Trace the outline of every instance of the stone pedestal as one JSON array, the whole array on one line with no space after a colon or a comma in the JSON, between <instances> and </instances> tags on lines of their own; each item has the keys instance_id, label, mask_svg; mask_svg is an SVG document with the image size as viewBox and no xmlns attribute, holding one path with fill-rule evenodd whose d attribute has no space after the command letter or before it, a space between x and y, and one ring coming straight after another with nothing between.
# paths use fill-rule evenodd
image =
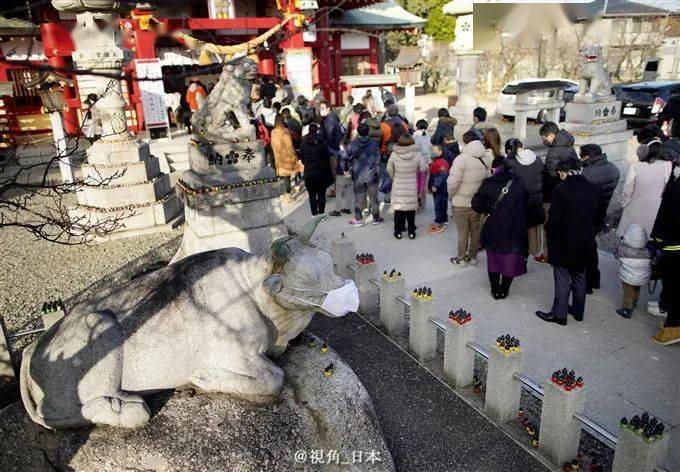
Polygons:
<instances>
[{"instance_id":1,"label":"stone pedestal","mask_svg":"<svg viewBox=\"0 0 680 472\"><path fill-rule=\"evenodd\" d=\"M409 343L409 348L419 360L424 361L431 359L436 355L436 327L428 320L432 317L435 317L434 308L434 303L430 300L425 300L412 296L410 300L411 304L410 310Z\"/></svg>"},{"instance_id":2,"label":"stone pedestal","mask_svg":"<svg viewBox=\"0 0 680 472\"><path fill-rule=\"evenodd\" d=\"M15 377L15 373L11 358L11 354L9 348L9 342L6 336L6 329L2 317L0 317L0 384L3 382L13 380Z\"/></svg>"},{"instance_id":3,"label":"stone pedestal","mask_svg":"<svg viewBox=\"0 0 680 472\"><path fill-rule=\"evenodd\" d=\"M447 329L445 335L444 358L443 370L445 379L456 389L460 389L468 385L472 384L474 373L474 360L475 356L474 351L467 346L467 343L474 341L475 337L474 332L474 326L472 321L466 323L462 325L454 321L449 319L447 323Z\"/></svg>"},{"instance_id":4,"label":"stone pedestal","mask_svg":"<svg viewBox=\"0 0 680 472\"><path fill-rule=\"evenodd\" d=\"M389 277L382 274L380 282L380 305L379 307L381 324L390 335L395 336L402 335L406 329L406 320L404 306L397 298L404 296L405 290L405 279L401 276L397 276Z\"/></svg>"},{"instance_id":5,"label":"stone pedestal","mask_svg":"<svg viewBox=\"0 0 680 472\"><path fill-rule=\"evenodd\" d=\"M473 111L478 105L476 94L477 75L479 63L482 52L478 51L460 51L456 53L457 57L457 92L458 100L455 106L450 109L450 115L458 120L458 125L456 129L467 131L467 128L473 124Z\"/></svg>"},{"instance_id":6,"label":"stone pedestal","mask_svg":"<svg viewBox=\"0 0 680 472\"><path fill-rule=\"evenodd\" d=\"M94 107L101 118L102 137L87 150L87 164L83 165L82 172L87 185L77 192L77 206L70 211L70 216L80 220L86 226L102 225L112 233L103 237L130 236L161 229L170 229L181 223L181 204L171 186L169 176L161 173L157 159L150 155L148 144L142 143L128 132L121 82L119 77L123 68L131 58L130 51L120 48L119 26L119 14L83 12L75 5L63 7L64 11L77 11L76 19L77 25L72 35L78 49L71 55L78 69L89 70L99 73L88 77L98 98ZM119 223L114 226L107 224L119 219Z\"/></svg>"},{"instance_id":7,"label":"stone pedestal","mask_svg":"<svg viewBox=\"0 0 680 472\"><path fill-rule=\"evenodd\" d=\"M568 392L550 380L543 384L544 395L541 413L539 445L542 451L552 464L559 466L566 462L570 462L577 457L581 435L581 424L573 415L583 413L586 397L585 388L577 388Z\"/></svg>"},{"instance_id":8,"label":"stone pedestal","mask_svg":"<svg viewBox=\"0 0 680 472\"><path fill-rule=\"evenodd\" d=\"M360 301L359 312L364 315L368 315L375 314L378 310L378 288L371 282L376 280L377 272L377 267L376 262L364 264L356 262L355 267L355 282L358 289Z\"/></svg>"},{"instance_id":9,"label":"stone pedestal","mask_svg":"<svg viewBox=\"0 0 680 472\"><path fill-rule=\"evenodd\" d=\"M644 437L627 428L619 428L617 439L617 446L614 458L612 472L625 472L629 471L650 472L657 470L662 464L668 449L669 441L669 432L664 433L661 438L648 443Z\"/></svg>"},{"instance_id":10,"label":"stone pedestal","mask_svg":"<svg viewBox=\"0 0 680 472\"><path fill-rule=\"evenodd\" d=\"M518 380L514 377L514 373L522 373L524 361L524 351L518 351L507 353L502 352L497 345L493 345L489 351L489 355L486 388L485 407L488 416L498 424L503 424L515 417L520 403L521 393L521 387Z\"/></svg>"},{"instance_id":11,"label":"stone pedestal","mask_svg":"<svg viewBox=\"0 0 680 472\"><path fill-rule=\"evenodd\" d=\"M614 163L620 168L622 177L619 181L619 186L617 190L617 194L624 182L624 178L628 168L627 149L629 139L633 136L633 132L627 130L626 120L621 119L621 102L616 100L615 96L599 96L593 97L576 95L573 102L566 105L566 121L560 126L574 136L576 148L586 144L598 144L607 155L609 161ZM609 211L615 211L620 205L619 200L615 195L609 207Z\"/></svg>"},{"instance_id":12,"label":"stone pedestal","mask_svg":"<svg viewBox=\"0 0 680 472\"><path fill-rule=\"evenodd\" d=\"M261 141L253 140L248 142L200 144L194 141L189 142L189 170L184 173L177 185L177 192L184 204L185 223L182 243L172 262L176 262L191 254L227 247L237 247L249 252L260 254L267 252L273 240L287 235L283 220L280 199L282 184L276 177L273 168L266 165L264 148Z\"/></svg>"},{"instance_id":13,"label":"stone pedestal","mask_svg":"<svg viewBox=\"0 0 680 472\"><path fill-rule=\"evenodd\" d=\"M346 237L344 233L339 237L331 241L331 254L334 264L334 268L335 274L346 280L349 279L354 279L354 272L349 266L355 264L356 246L355 242Z\"/></svg>"}]
</instances>

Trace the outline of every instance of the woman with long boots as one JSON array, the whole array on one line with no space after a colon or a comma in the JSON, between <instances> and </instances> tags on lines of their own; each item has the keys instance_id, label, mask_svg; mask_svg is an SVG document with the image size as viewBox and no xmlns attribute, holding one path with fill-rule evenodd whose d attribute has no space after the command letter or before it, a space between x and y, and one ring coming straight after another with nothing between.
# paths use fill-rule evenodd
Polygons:
<instances>
[{"instance_id":1,"label":"woman with long boots","mask_svg":"<svg viewBox=\"0 0 680 472\"><path fill-rule=\"evenodd\" d=\"M485 179L472 199L472 208L475 212L488 215L481 234L481 244L486 248L488 272L491 288L491 293L494 299L506 299L510 286L514 278L526 273L526 267L528 243L526 228L525 208L528 200L528 194L523 179L516 174L506 159L498 163L492 176Z\"/></svg>"}]
</instances>

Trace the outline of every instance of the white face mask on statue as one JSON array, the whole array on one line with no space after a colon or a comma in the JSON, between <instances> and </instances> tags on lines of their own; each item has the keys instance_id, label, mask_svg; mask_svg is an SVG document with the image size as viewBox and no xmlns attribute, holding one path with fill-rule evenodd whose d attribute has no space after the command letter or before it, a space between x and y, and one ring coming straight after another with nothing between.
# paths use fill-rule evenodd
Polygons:
<instances>
[{"instance_id":1,"label":"white face mask on statue","mask_svg":"<svg viewBox=\"0 0 680 472\"><path fill-rule=\"evenodd\" d=\"M321 305L293 295L288 296L312 306L318 307L331 317L341 317L350 312L356 312L359 307L359 292L353 280L345 280L345 284L341 287L327 292L314 290L291 287L285 287L290 290L310 293L327 294Z\"/></svg>"}]
</instances>

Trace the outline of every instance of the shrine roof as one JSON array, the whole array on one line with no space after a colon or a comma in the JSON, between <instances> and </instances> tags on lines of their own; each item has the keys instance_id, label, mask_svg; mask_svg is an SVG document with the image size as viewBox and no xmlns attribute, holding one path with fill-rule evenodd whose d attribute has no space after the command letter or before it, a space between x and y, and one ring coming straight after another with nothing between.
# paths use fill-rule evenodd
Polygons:
<instances>
[{"instance_id":1,"label":"shrine roof","mask_svg":"<svg viewBox=\"0 0 680 472\"><path fill-rule=\"evenodd\" d=\"M563 10L572 21L576 21L589 20L597 16L612 17L658 16L664 16L670 14L680 14L680 3L675 0L632 1L626 0L595 0L588 3L566 3L562 5Z\"/></svg>"},{"instance_id":2,"label":"shrine roof","mask_svg":"<svg viewBox=\"0 0 680 472\"><path fill-rule=\"evenodd\" d=\"M373 4L359 8L342 11L336 10L331 16L331 26L337 26L348 27L366 30L379 30L408 29L421 27L426 23L426 19L417 16L409 12L396 3L391 1L387 1Z\"/></svg>"}]
</instances>

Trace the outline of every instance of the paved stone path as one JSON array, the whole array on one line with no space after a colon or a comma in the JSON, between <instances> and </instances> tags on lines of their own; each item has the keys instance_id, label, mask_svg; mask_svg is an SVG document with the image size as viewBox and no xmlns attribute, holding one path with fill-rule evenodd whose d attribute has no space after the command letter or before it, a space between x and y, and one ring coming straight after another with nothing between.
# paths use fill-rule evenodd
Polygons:
<instances>
[{"instance_id":1,"label":"paved stone path","mask_svg":"<svg viewBox=\"0 0 680 472\"><path fill-rule=\"evenodd\" d=\"M432 200L428 199L426 211L417 215L418 237L414 240L395 240L392 235L393 217L389 211L384 223L376 226L369 224L361 228L348 226L347 217L330 218L319 226L315 238L320 246L330 248L330 241L345 232L346 236L356 241L358 251L374 253L380 271L394 267L405 274L407 287L432 286L442 319L450 309L462 307L472 312L477 324L477 342L489 346L499 334L510 333L519 337L526 351L526 374L541 383L555 370L566 366L583 376L589 389L585 414L615 433L621 416L631 416L645 410L665 422L672 434L671 451L666 467L670 470L680 470L680 345L661 347L650 341L661 320L639 309L629 321L619 317L614 311L621 304L621 288L617 273L617 261L609 254L601 253L602 289L587 298L585 320L581 323L571 320L566 327L540 322L533 313L538 309L549 310L553 295L551 266L530 261L528 273L514 281L508 300L495 300L490 296L485 255L481 253L478 267L457 268L448 261L456 247L457 231L452 223L443 234L427 235L427 226L433 219ZM300 227L311 216L305 197L285 208L286 222L293 227ZM645 288L640 306L645 306L648 296ZM334 209L335 199L328 199L328 209Z\"/></svg>"}]
</instances>

